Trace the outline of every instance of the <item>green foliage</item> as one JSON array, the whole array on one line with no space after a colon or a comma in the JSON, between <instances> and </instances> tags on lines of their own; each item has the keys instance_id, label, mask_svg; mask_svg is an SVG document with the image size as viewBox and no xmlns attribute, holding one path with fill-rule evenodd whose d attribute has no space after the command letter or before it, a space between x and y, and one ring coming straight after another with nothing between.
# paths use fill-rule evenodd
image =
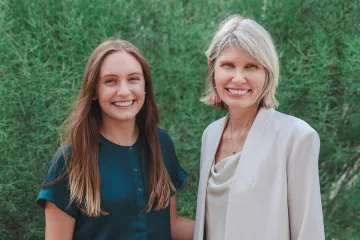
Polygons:
<instances>
[{"instance_id":1,"label":"green foliage","mask_svg":"<svg viewBox=\"0 0 360 240\"><path fill-rule=\"evenodd\" d=\"M43 0L24 1L16 0L2 0L0 4L0 119L0 239L42 239L44 228L43 211L35 205L35 200L44 176L46 166L59 145L58 128L67 115L80 87L82 74L88 57L97 44L109 37L116 36L130 41L140 48L149 61L152 68L156 98L161 110L161 127L168 131L175 143L179 159L190 175L178 197L180 214L194 218L196 205L201 134L207 125L224 114L201 104L198 100L203 92L206 73L206 60L204 54L218 23L230 14L239 13L253 18L262 24L273 36L280 56L281 68L281 80L278 91L281 111L304 119L320 133L321 141L320 170L324 216L327 239L360 239L360 183L358 178L360 162L360 110L356 107L360 100L360 1L316 0L293 1L289 0L197 1L184 0L180 1L140 0L135 1Z\"/></svg>"}]
</instances>

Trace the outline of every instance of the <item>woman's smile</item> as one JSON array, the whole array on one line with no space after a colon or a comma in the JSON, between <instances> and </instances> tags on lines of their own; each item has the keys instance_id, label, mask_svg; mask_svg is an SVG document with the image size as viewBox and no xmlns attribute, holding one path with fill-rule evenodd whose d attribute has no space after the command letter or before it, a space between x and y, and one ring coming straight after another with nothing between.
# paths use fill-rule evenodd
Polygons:
<instances>
[{"instance_id":1,"label":"woman's smile","mask_svg":"<svg viewBox=\"0 0 360 240\"><path fill-rule=\"evenodd\" d=\"M263 91L266 77L266 69L246 52L242 49L235 46L230 46L225 48L216 61L214 69L214 83L220 98L229 109L234 110L244 109L255 106Z\"/></svg>"},{"instance_id":2,"label":"woman's smile","mask_svg":"<svg viewBox=\"0 0 360 240\"><path fill-rule=\"evenodd\" d=\"M103 125L110 121L118 121L122 122L127 121L135 121L136 116L143 106L145 99L145 81L141 65L135 57L124 51L119 51L110 54L105 58L100 70L100 78L97 85L97 95L99 104L101 108Z\"/></svg>"},{"instance_id":3,"label":"woman's smile","mask_svg":"<svg viewBox=\"0 0 360 240\"><path fill-rule=\"evenodd\" d=\"M231 95L238 96L242 96L246 95L246 94L251 92L251 89L241 89L229 88L225 88L226 91Z\"/></svg>"},{"instance_id":4,"label":"woman's smile","mask_svg":"<svg viewBox=\"0 0 360 240\"><path fill-rule=\"evenodd\" d=\"M121 109L128 108L132 107L134 105L135 101L136 100L131 100L129 101L121 101L113 102L112 104L116 107Z\"/></svg>"}]
</instances>

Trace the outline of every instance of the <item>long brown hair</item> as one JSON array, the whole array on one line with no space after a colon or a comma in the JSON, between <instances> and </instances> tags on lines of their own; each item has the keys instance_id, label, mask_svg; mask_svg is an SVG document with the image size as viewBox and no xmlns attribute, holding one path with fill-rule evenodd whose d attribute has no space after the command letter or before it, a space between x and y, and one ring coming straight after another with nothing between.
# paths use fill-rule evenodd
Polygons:
<instances>
[{"instance_id":1,"label":"long brown hair","mask_svg":"<svg viewBox=\"0 0 360 240\"><path fill-rule=\"evenodd\" d=\"M75 201L80 210L89 216L98 216L102 214L108 214L105 209L101 209L100 188L100 178L98 162L98 150L101 122L101 109L97 101L93 101L96 87L99 78L99 74L104 58L110 54L117 51L125 51L135 57L141 64L145 80L145 87L146 95L144 104L136 117L136 123L144 139L145 146L149 152L149 172L150 194L148 203L145 211L149 212L154 207L156 211L165 208L169 205L171 190L175 190L173 185L169 177L162 158L162 153L157 132L157 126L159 122L159 112L155 101L154 96L150 66L139 50L133 45L126 41L118 39L109 39L99 45L92 53L87 63L82 80L82 86L78 97L71 114L64 123L60 131L60 139L63 144L63 150L71 146L72 154L65 158L66 170L64 174L54 181L55 182L68 175L70 192L70 200L69 205Z\"/></svg>"}]
</instances>

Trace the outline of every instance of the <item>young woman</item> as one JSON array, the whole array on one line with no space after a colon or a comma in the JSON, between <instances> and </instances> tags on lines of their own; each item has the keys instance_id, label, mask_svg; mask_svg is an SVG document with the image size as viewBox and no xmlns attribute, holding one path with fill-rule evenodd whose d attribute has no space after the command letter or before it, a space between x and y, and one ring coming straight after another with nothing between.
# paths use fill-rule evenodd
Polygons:
<instances>
[{"instance_id":1,"label":"young woman","mask_svg":"<svg viewBox=\"0 0 360 240\"><path fill-rule=\"evenodd\" d=\"M202 139L200 174L195 231L194 239L223 240L247 239L256 240L324 240L324 232L318 170L318 157L320 145L318 133L302 120L276 111L277 103L275 96L275 90L278 82L279 68L277 53L270 36L264 28L252 20L236 15L228 18L219 27L206 53L210 70L207 81L209 88L207 95L201 100L209 105L227 110L227 116L212 123L205 129Z\"/></svg>"},{"instance_id":2,"label":"young woman","mask_svg":"<svg viewBox=\"0 0 360 240\"><path fill-rule=\"evenodd\" d=\"M194 221L177 216L175 194L186 178L186 173L179 164L172 140L166 132L158 128L159 116L153 93L150 66L137 48L128 42L122 40L110 39L99 45L89 58L82 81L82 86L72 114L64 124L66 131L61 137L63 144L52 160L48 171L46 181L39 194L37 202L45 208L46 226L45 236L47 240L62 239L172 239L192 239Z\"/></svg>"}]
</instances>

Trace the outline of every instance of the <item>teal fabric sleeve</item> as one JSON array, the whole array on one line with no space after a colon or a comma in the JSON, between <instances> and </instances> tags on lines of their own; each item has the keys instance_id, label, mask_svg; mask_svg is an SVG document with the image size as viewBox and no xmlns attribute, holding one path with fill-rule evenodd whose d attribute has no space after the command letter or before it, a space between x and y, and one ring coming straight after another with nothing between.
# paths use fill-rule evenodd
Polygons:
<instances>
[{"instance_id":1,"label":"teal fabric sleeve","mask_svg":"<svg viewBox=\"0 0 360 240\"><path fill-rule=\"evenodd\" d=\"M65 165L65 159L63 151L59 149L51 161L50 161L45 180L43 184L49 184L49 186L42 186L38 195L37 202L40 206L44 208L46 201L48 201L54 204L61 210L69 215L74 218L78 217L79 210L73 202L69 207L70 193L68 183L68 179L66 174L61 180L57 180L65 171L66 170ZM58 181L54 182L56 180Z\"/></svg>"},{"instance_id":2,"label":"teal fabric sleeve","mask_svg":"<svg viewBox=\"0 0 360 240\"><path fill-rule=\"evenodd\" d=\"M177 156L174 144L170 136L164 131L160 129L159 132L160 141L162 148L164 158L164 162L166 166L169 176L177 192L180 189L185 180L187 176L187 175L186 171L182 168L177 157ZM172 191L171 196L173 196L176 192Z\"/></svg>"}]
</instances>

